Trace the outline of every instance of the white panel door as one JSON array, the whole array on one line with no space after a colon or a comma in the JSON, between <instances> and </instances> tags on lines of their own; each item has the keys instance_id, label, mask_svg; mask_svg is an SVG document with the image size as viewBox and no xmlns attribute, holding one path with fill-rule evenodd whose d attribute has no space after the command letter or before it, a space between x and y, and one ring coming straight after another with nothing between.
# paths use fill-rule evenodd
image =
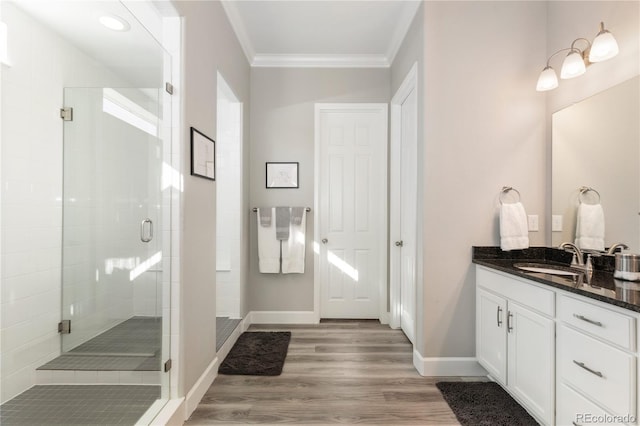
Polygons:
<instances>
[{"instance_id":1,"label":"white panel door","mask_svg":"<svg viewBox=\"0 0 640 426\"><path fill-rule=\"evenodd\" d=\"M318 186L317 234L319 241L320 317L325 318L350 318L371 319L380 317L381 290L386 291L386 190L387 106L382 104L360 105L345 104L334 108L321 107L318 113Z\"/></svg>"},{"instance_id":2,"label":"white panel door","mask_svg":"<svg viewBox=\"0 0 640 426\"><path fill-rule=\"evenodd\" d=\"M401 123L402 127L401 146L401 164L400 173L401 177L400 202L400 239L401 243L399 248L401 252L400 277L401 292L400 323L402 329L413 344L415 342L416 302L416 252L417 178L417 96L415 88L410 93L402 104L402 112Z\"/></svg>"},{"instance_id":3,"label":"white panel door","mask_svg":"<svg viewBox=\"0 0 640 426\"><path fill-rule=\"evenodd\" d=\"M417 68L415 64L392 99L392 129L391 150L390 231L391 243L390 247L391 309L390 325L395 328L401 328L411 342L415 344L417 307L417 272L418 268L417 255L418 175L418 152L417 131L418 123Z\"/></svg>"}]
</instances>

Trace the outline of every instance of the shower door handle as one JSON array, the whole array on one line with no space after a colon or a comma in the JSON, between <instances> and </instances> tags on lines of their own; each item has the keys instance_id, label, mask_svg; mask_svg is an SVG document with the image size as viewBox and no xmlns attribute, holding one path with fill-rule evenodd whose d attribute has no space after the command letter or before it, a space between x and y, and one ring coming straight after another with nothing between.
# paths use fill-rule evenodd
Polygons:
<instances>
[{"instance_id":1,"label":"shower door handle","mask_svg":"<svg viewBox=\"0 0 640 426\"><path fill-rule=\"evenodd\" d=\"M146 218L141 222L140 229L140 237L141 241L146 243L150 242L153 238L153 223L151 219L150 218ZM149 223L147 224L149 224L148 228L149 230L147 235L145 232L145 224Z\"/></svg>"}]
</instances>

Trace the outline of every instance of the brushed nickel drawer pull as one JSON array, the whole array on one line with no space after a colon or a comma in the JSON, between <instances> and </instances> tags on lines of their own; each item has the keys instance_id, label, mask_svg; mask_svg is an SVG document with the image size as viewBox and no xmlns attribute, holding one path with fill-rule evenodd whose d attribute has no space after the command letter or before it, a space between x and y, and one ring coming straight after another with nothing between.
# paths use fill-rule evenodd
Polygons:
<instances>
[{"instance_id":1,"label":"brushed nickel drawer pull","mask_svg":"<svg viewBox=\"0 0 640 426\"><path fill-rule=\"evenodd\" d=\"M573 363L593 374L599 377L604 378L603 374L601 372L597 371L594 370L586 366L584 363L573 360Z\"/></svg>"},{"instance_id":2,"label":"brushed nickel drawer pull","mask_svg":"<svg viewBox=\"0 0 640 426\"><path fill-rule=\"evenodd\" d=\"M497 308L497 325L499 328L502 324L501 315L502 317L502 309L499 305Z\"/></svg>"},{"instance_id":3,"label":"brushed nickel drawer pull","mask_svg":"<svg viewBox=\"0 0 640 426\"><path fill-rule=\"evenodd\" d=\"M603 327L603 325L602 323L598 321L592 320L581 315L575 314L573 314L574 317L581 320L594 325L601 327Z\"/></svg>"},{"instance_id":4,"label":"brushed nickel drawer pull","mask_svg":"<svg viewBox=\"0 0 640 426\"><path fill-rule=\"evenodd\" d=\"M507 328L508 332L511 332L513 329L512 323L512 319L513 315L511 311L508 311L507 322Z\"/></svg>"}]
</instances>

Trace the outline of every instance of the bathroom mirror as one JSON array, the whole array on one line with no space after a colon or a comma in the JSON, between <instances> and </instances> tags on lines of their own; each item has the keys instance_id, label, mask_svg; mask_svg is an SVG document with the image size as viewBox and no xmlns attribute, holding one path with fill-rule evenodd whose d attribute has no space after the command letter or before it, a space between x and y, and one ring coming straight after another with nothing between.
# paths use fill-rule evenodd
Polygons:
<instances>
[{"instance_id":1,"label":"bathroom mirror","mask_svg":"<svg viewBox=\"0 0 640 426\"><path fill-rule=\"evenodd\" d=\"M640 253L640 215L640 75L557 112L552 115L552 244L557 247L562 241L575 241L576 215L579 202L580 188L586 186L594 189L599 193L605 219L605 247L620 242L627 244L631 252ZM596 203L599 199L594 191L580 197L587 203ZM557 230L561 221L562 229Z\"/></svg>"}]
</instances>

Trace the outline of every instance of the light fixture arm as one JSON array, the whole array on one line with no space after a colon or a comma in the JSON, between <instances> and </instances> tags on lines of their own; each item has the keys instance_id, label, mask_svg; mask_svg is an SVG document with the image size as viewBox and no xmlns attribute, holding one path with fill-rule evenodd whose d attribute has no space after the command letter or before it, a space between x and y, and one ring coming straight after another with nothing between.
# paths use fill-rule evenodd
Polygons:
<instances>
[{"instance_id":1,"label":"light fixture arm","mask_svg":"<svg viewBox=\"0 0 640 426\"><path fill-rule=\"evenodd\" d=\"M550 63L551 59L560 53L574 50L573 46L569 48L564 48L557 51L550 56L549 57L546 64L546 67L550 67Z\"/></svg>"},{"instance_id":2,"label":"light fixture arm","mask_svg":"<svg viewBox=\"0 0 640 426\"><path fill-rule=\"evenodd\" d=\"M587 56L589 51L590 50L592 45L590 41L588 39L584 38L576 38L572 43L570 48L572 51L576 51L580 53L583 57ZM575 47L575 43L579 41L584 41L588 44L587 48L583 49L582 50Z\"/></svg>"}]
</instances>

